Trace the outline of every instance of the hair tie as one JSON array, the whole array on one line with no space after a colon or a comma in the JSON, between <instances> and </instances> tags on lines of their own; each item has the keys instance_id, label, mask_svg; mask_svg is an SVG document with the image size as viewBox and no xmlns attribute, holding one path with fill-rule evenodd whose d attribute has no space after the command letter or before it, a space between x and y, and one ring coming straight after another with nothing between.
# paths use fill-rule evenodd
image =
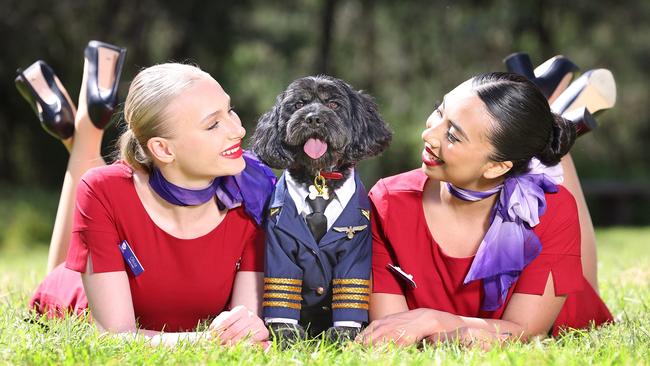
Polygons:
<instances>
[{"instance_id":1,"label":"hair tie","mask_svg":"<svg viewBox=\"0 0 650 366\"><path fill-rule=\"evenodd\" d=\"M555 120L553 126L552 125L551 137L549 146L551 147L553 153L557 153L560 149L560 143L561 145L560 136L562 131L560 126L558 125L557 120Z\"/></svg>"}]
</instances>

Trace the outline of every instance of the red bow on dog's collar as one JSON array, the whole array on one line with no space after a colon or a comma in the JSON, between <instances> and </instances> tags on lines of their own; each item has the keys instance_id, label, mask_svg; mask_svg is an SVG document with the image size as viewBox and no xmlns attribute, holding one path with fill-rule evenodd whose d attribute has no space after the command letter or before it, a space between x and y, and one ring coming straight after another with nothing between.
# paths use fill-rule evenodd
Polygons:
<instances>
[{"instance_id":1,"label":"red bow on dog's collar","mask_svg":"<svg viewBox=\"0 0 650 366\"><path fill-rule=\"evenodd\" d=\"M343 174L339 172L334 171L330 172L320 171L319 174L325 178L327 179L334 180L339 180L343 178Z\"/></svg>"}]
</instances>

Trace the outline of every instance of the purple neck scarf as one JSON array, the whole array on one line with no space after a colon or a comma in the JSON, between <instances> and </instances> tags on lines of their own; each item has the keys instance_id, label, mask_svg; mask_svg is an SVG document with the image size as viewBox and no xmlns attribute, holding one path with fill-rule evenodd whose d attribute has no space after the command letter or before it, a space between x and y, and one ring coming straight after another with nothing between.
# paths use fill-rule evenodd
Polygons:
<instances>
[{"instance_id":1,"label":"purple neck scarf","mask_svg":"<svg viewBox=\"0 0 650 366\"><path fill-rule=\"evenodd\" d=\"M477 280L483 280L484 298L481 306L481 310L494 311L503 305L509 289L518 278L522 270L541 253L542 246L532 227L536 226L546 209L545 192L555 193L558 189L554 178L542 172L529 172L529 173L505 179L503 184L485 192L478 192L459 188L447 183L448 191L457 198L468 201L478 201L500 192L499 198L493 209L491 223L488 230L479 247L465 280L464 284Z\"/></svg>"},{"instance_id":2,"label":"purple neck scarf","mask_svg":"<svg viewBox=\"0 0 650 366\"><path fill-rule=\"evenodd\" d=\"M251 152L245 151L243 155L247 167L238 175L218 177L206 188L197 190L180 187L166 180L161 173L158 168L154 167L149 178L149 184L155 192L169 203L180 206L190 206L202 204L217 196L220 209L226 208L231 209L243 204L245 212L260 225L262 221L266 205L274 188L276 179L274 173Z\"/></svg>"}]
</instances>

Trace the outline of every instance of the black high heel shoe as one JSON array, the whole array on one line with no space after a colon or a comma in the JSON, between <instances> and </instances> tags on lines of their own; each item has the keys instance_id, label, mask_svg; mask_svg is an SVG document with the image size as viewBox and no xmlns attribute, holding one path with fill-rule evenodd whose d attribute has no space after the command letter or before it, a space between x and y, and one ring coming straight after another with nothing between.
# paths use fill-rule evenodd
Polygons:
<instances>
[{"instance_id":1,"label":"black high heel shoe","mask_svg":"<svg viewBox=\"0 0 650 366\"><path fill-rule=\"evenodd\" d=\"M529 56L525 53L513 53L503 60L508 71L519 74L524 76L537 85L547 99L554 100L566 86L570 81L574 73L578 70L577 66L567 58L561 55L553 57L534 69Z\"/></svg>"},{"instance_id":2,"label":"black high heel shoe","mask_svg":"<svg viewBox=\"0 0 650 366\"><path fill-rule=\"evenodd\" d=\"M506 57L503 61L506 66L508 72L515 73L525 76L528 80L534 81L535 77L533 65L528 54L519 52L520 53L513 53Z\"/></svg>"},{"instance_id":3,"label":"black high heel shoe","mask_svg":"<svg viewBox=\"0 0 650 366\"><path fill-rule=\"evenodd\" d=\"M589 112L594 115L599 111L611 108L615 105L616 99L616 84L612 73L606 69L597 69L587 71L576 80L552 103L551 108L555 113L562 114L569 112L577 108L586 107Z\"/></svg>"},{"instance_id":4,"label":"black high heel shoe","mask_svg":"<svg viewBox=\"0 0 650 366\"><path fill-rule=\"evenodd\" d=\"M535 78L535 82L549 100L555 100L563 90L564 91L569 84L575 72L579 70L578 66L564 56L559 55L550 59L543 63L534 70ZM557 94L555 90L559 91Z\"/></svg>"},{"instance_id":5,"label":"black high heel shoe","mask_svg":"<svg viewBox=\"0 0 650 366\"><path fill-rule=\"evenodd\" d=\"M596 120L586 107L582 107L573 110L562 115L562 117L570 121L575 125L576 131L576 138L581 136L588 132L592 131L598 126Z\"/></svg>"},{"instance_id":6,"label":"black high heel shoe","mask_svg":"<svg viewBox=\"0 0 650 366\"><path fill-rule=\"evenodd\" d=\"M87 77L87 103L89 116L93 124L99 129L104 129L109 123L114 110L118 102L118 86L121 73L126 55L126 49L102 42L98 41L92 40L85 49L84 54L88 62ZM111 73L107 74L105 68L113 69Z\"/></svg>"},{"instance_id":7,"label":"black high heel shoe","mask_svg":"<svg viewBox=\"0 0 650 366\"><path fill-rule=\"evenodd\" d=\"M64 88L51 68L43 61L39 60L34 63L24 70L18 68L15 83L17 89L24 99L28 102L35 112L41 122L42 127L50 134L62 140L70 138L74 133L74 127L75 111L67 92Z\"/></svg>"}]
</instances>

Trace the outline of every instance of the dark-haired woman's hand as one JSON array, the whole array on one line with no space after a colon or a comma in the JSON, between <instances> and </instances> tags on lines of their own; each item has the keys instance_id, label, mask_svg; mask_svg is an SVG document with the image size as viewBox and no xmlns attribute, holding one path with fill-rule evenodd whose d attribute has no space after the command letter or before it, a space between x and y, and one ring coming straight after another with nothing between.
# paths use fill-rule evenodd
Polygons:
<instances>
[{"instance_id":1,"label":"dark-haired woman's hand","mask_svg":"<svg viewBox=\"0 0 650 366\"><path fill-rule=\"evenodd\" d=\"M362 331L356 339L357 341L367 345L372 344L383 343L392 341L401 346L411 345L436 332L439 327L435 314L436 310L420 308L403 312L392 314L372 322Z\"/></svg>"},{"instance_id":2,"label":"dark-haired woman's hand","mask_svg":"<svg viewBox=\"0 0 650 366\"><path fill-rule=\"evenodd\" d=\"M435 333L425 338L427 342L435 344L450 342L456 342L466 347L477 347L485 351L489 350L497 344L501 344L508 340L511 335L509 332L499 333L478 328L473 328L464 326L450 331Z\"/></svg>"}]
</instances>

